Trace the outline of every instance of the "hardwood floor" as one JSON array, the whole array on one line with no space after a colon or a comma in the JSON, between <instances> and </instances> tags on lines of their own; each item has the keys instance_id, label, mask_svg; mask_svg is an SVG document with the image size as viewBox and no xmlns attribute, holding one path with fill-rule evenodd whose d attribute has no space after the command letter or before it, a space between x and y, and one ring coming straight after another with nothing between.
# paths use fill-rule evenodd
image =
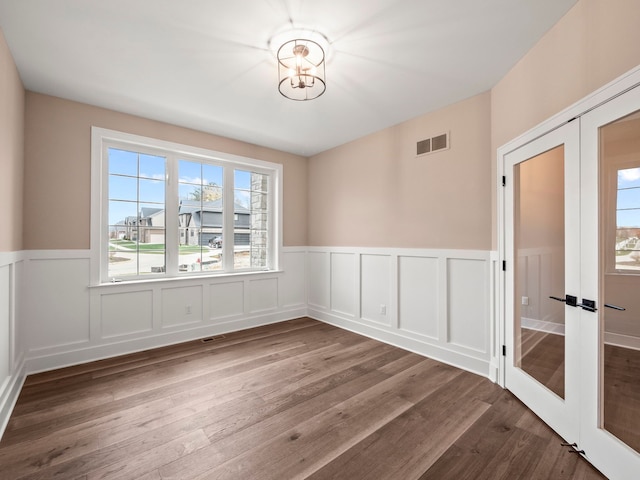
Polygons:
<instances>
[{"instance_id":1,"label":"hardwood floor","mask_svg":"<svg viewBox=\"0 0 640 480\"><path fill-rule=\"evenodd\" d=\"M640 351L606 344L604 348L604 370L603 374L604 394L604 428L640 453ZM559 396L564 397L564 336L526 329L522 329L523 349L526 343L530 344L521 363L522 369Z\"/></svg>"},{"instance_id":2,"label":"hardwood floor","mask_svg":"<svg viewBox=\"0 0 640 480\"><path fill-rule=\"evenodd\" d=\"M28 377L0 446L0 476L1 480L36 479L182 479L376 479L591 479L604 478L583 459L560 446L561 439L509 393L485 378L325 324L305 318L218 337L208 342L196 341Z\"/></svg>"}]
</instances>

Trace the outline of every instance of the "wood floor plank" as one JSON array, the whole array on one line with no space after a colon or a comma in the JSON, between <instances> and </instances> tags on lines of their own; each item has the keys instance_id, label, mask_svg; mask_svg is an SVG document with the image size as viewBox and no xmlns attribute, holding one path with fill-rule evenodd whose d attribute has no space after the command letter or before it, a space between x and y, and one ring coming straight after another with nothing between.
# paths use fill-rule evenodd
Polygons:
<instances>
[{"instance_id":1,"label":"wood floor plank","mask_svg":"<svg viewBox=\"0 0 640 480\"><path fill-rule=\"evenodd\" d=\"M216 337L212 342L195 341L40 374L28 378L0 446L0 480L55 479L72 480L111 479L152 480L235 479L357 479L395 480L479 478L602 478L584 459L555 448L561 439L507 391L476 375L317 321L305 318Z\"/></svg>"},{"instance_id":2,"label":"wood floor plank","mask_svg":"<svg viewBox=\"0 0 640 480\"><path fill-rule=\"evenodd\" d=\"M476 399L468 401L466 397L480 383L487 380L468 373L465 382L445 381L440 388L417 403L414 408L408 410L370 435L355 446L311 475L309 480L319 480L335 478L347 478L355 480L375 478L396 479L416 478L438 459L457 438L473 424L478 417L491 406ZM458 378L450 377L453 381Z\"/></svg>"}]
</instances>

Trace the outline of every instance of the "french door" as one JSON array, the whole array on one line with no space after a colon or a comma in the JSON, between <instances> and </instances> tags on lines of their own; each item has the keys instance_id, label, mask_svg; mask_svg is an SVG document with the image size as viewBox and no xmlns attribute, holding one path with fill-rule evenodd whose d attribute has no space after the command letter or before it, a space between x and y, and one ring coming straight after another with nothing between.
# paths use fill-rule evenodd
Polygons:
<instances>
[{"instance_id":1,"label":"french door","mask_svg":"<svg viewBox=\"0 0 640 480\"><path fill-rule=\"evenodd\" d=\"M639 478L640 466L640 87L636 87L504 156L504 170L506 177L504 204L504 255L507 265L505 280L505 386L564 438L566 442L611 479Z\"/></svg>"}]
</instances>

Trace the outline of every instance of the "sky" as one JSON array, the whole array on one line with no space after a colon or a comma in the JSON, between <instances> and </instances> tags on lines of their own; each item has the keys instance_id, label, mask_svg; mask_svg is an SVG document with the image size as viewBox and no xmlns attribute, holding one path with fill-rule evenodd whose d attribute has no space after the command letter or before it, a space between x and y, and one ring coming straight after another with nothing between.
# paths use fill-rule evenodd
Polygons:
<instances>
[{"instance_id":1,"label":"sky","mask_svg":"<svg viewBox=\"0 0 640 480\"><path fill-rule=\"evenodd\" d=\"M640 227L640 168L632 168L628 169L618 170L617 215L617 228L630 227Z\"/></svg>"},{"instance_id":2,"label":"sky","mask_svg":"<svg viewBox=\"0 0 640 480\"><path fill-rule=\"evenodd\" d=\"M109 225L115 225L129 216L136 216L140 208L165 208L166 157L144 154L109 147ZM224 168L220 166L186 160L178 160L179 200L194 202L194 193L206 186L215 185L223 188ZM234 172L234 201L248 209L250 201L251 172L237 169Z\"/></svg>"}]
</instances>

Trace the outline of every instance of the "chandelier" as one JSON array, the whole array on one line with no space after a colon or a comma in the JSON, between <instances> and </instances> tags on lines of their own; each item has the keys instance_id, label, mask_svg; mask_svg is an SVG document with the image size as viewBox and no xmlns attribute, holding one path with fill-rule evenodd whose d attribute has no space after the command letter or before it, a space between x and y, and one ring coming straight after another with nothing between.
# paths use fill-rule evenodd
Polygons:
<instances>
[{"instance_id":1,"label":"chandelier","mask_svg":"<svg viewBox=\"0 0 640 480\"><path fill-rule=\"evenodd\" d=\"M295 39L286 42L279 48L277 53L279 82L278 87L280 93L287 98L298 101L310 100L320 96L326 91L325 72L325 51L317 42L307 39Z\"/></svg>"}]
</instances>

